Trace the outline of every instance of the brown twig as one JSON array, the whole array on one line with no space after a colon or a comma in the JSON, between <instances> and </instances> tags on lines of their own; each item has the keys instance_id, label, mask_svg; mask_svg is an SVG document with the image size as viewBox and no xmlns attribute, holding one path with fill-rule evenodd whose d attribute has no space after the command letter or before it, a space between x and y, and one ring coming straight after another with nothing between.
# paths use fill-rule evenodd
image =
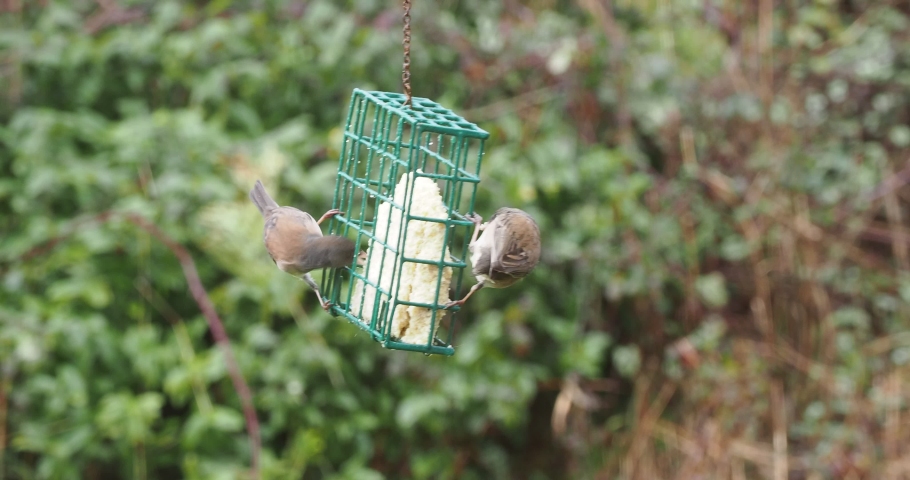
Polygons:
<instances>
[{"instance_id":1,"label":"brown twig","mask_svg":"<svg viewBox=\"0 0 910 480\"><path fill-rule=\"evenodd\" d=\"M118 4L113 0L96 0L101 10L87 19L84 27L86 32L93 35L109 26L127 24L145 18L146 14L142 9L138 8L125 9Z\"/></svg>"},{"instance_id":2,"label":"brown twig","mask_svg":"<svg viewBox=\"0 0 910 480\"><path fill-rule=\"evenodd\" d=\"M555 401L551 417L551 428L554 435L558 437L563 435L566 431L568 417L574 406L586 411L596 408L598 404L596 397L584 391L580 385L580 379L577 374L573 374L564 380L559 393Z\"/></svg>"},{"instance_id":3,"label":"brown twig","mask_svg":"<svg viewBox=\"0 0 910 480\"><path fill-rule=\"evenodd\" d=\"M891 175L877 186L868 196L868 201L874 202L897 190L910 182L910 165L898 172Z\"/></svg>"},{"instance_id":4,"label":"brown twig","mask_svg":"<svg viewBox=\"0 0 910 480\"><path fill-rule=\"evenodd\" d=\"M873 189L863 196L865 201L871 204L874 204L891 193L900 191L902 187L910 183L910 165L900 171L888 176ZM848 206L856 203L852 199L849 204L841 204L837 211L835 223L840 223L844 221L852 211Z\"/></svg>"},{"instance_id":5,"label":"brown twig","mask_svg":"<svg viewBox=\"0 0 910 480\"><path fill-rule=\"evenodd\" d=\"M77 220L68 231L49 240L31 249L19 258L24 261L49 252L58 244L89 224L104 223L117 219L123 219L144 230L166 246L178 260L180 264L192 295L207 321L213 337L224 353L226 365L234 387L241 402L251 446L251 463L252 479L257 479L259 475L259 457L261 444L258 419L255 411L251 392L233 354L228 335L200 279L191 255L185 247L174 240L157 226L136 213L107 211L95 216Z\"/></svg>"},{"instance_id":6,"label":"brown twig","mask_svg":"<svg viewBox=\"0 0 910 480\"><path fill-rule=\"evenodd\" d=\"M770 398L771 408L771 416L773 428L772 440L773 456L773 478L776 480L787 480L789 470L787 452L787 432L785 408L785 398L782 385L780 381L772 381L771 386Z\"/></svg>"},{"instance_id":7,"label":"brown twig","mask_svg":"<svg viewBox=\"0 0 910 480\"><path fill-rule=\"evenodd\" d=\"M906 271L910 266L908 259L908 238L905 234L903 227L903 218L901 205L896 190L899 187L895 185L883 197L884 209L889 228L892 234L893 241L891 244L893 254L897 262L901 269ZM908 175L905 173L910 173L910 167L897 174L890 176L891 179L897 179L891 184L904 184Z\"/></svg>"},{"instance_id":8,"label":"brown twig","mask_svg":"<svg viewBox=\"0 0 910 480\"><path fill-rule=\"evenodd\" d=\"M635 398L640 399L634 409L635 419L637 423L632 440L627 452L623 470L626 478L648 478L644 475L636 476L636 471L639 466L648 446L648 440L654 433L654 429L676 389L677 385L671 382L664 383L655 397L650 390L652 378L644 374L635 384ZM648 403L649 398L655 398L652 402Z\"/></svg>"},{"instance_id":9,"label":"brown twig","mask_svg":"<svg viewBox=\"0 0 910 480\"><path fill-rule=\"evenodd\" d=\"M5 367L0 375L0 480L5 479L5 470L4 466L5 448L7 441L7 434L8 400L6 393L9 385L9 378L12 374Z\"/></svg>"},{"instance_id":10,"label":"brown twig","mask_svg":"<svg viewBox=\"0 0 910 480\"><path fill-rule=\"evenodd\" d=\"M623 67L625 49L628 42L624 31L614 17L612 4L610 0L578 0L578 2L599 24L610 44L608 58L610 74L616 78L614 84L617 92L616 107L616 119L618 130L618 139L620 144L626 144L632 140L632 116L627 99L628 80L620 73L625 71Z\"/></svg>"},{"instance_id":11,"label":"brown twig","mask_svg":"<svg viewBox=\"0 0 910 480\"><path fill-rule=\"evenodd\" d=\"M6 12L18 14L22 11L22 4L21 0L0 0L0 12ZM2 470L0 470L0 478L2 478Z\"/></svg>"},{"instance_id":12,"label":"brown twig","mask_svg":"<svg viewBox=\"0 0 910 480\"><path fill-rule=\"evenodd\" d=\"M589 379L578 379L579 386L586 392L617 393L624 393L624 388L619 380L607 378L591 378ZM551 378L537 381L537 389L541 391L545 391L562 390L565 379L560 378Z\"/></svg>"},{"instance_id":13,"label":"brown twig","mask_svg":"<svg viewBox=\"0 0 910 480\"><path fill-rule=\"evenodd\" d=\"M501 100L485 105L465 110L463 114L465 118L470 118L475 121L484 121L496 119L508 113L517 112L539 105L546 103L559 98L562 94L554 92L552 87L549 86L520 94L513 97Z\"/></svg>"},{"instance_id":14,"label":"brown twig","mask_svg":"<svg viewBox=\"0 0 910 480\"><path fill-rule=\"evenodd\" d=\"M890 245L898 241L898 236L906 237L910 235L910 229L895 227L882 226L879 224L870 224L862 227L857 236L858 238L862 240Z\"/></svg>"},{"instance_id":15,"label":"brown twig","mask_svg":"<svg viewBox=\"0 0 910 480\"><path fill-rule=\"evenodd\" d=\"M760 88L758 92L764 103L766 115L768 114L773 97L773 71L774 67L773 54L773 45L772 41L773 33L773 23L774 19L773 10L773 4L772 0L761 0L759 7L757 50Z\"/></svg>"},{"instance_id":16,"label":"brown twig","mask_svg":"<svg viewBox=\"0 0 910 480\"><path fill-rule=\"evenodd\" d=\"M683 428L666 421L657 421L653 430L655 438L665 441L668 445L691 457L697 457L702 455L702 448L696 439L699 436ZM734 438L727 438L725 453L731 457L747 461L766 468L773 468L774 456L773 446ZM790 471L804 471L807 467L799 457L787 457Z\"/></svg>"}]
</instances>

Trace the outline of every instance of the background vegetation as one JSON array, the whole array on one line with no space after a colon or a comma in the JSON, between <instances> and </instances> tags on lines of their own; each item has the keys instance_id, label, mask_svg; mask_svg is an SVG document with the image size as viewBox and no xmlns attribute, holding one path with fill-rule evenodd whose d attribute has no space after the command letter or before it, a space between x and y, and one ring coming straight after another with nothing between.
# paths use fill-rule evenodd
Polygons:
<instances>
[{"instance_id":1,"label":"background vegetation","mask_svg":"<svg viewBox=\"0 0 910 480\"><path fill-rule=\"evenodd\" d=\"M225 361L171 251L147 231L119 217L88 224L85 220L108 210L137 213L188 249L231 340L234 356L252 391L262 437L261 478L410 479L908 478L910 366L910 187L910 5L899 0L648 0L414 1L412 62L414 94L438 100L490 131L478 210L486 215L504 204L527 209L543 229L544 257L532 276L512 289L482 291L469 303L452 359L385 351L352 326L323 313L305 285L274 269L260 242L261 220L245 195L256 177L278 187L278 201L321 213L330 206L342 122L352 87L400 91L400 4L373 0L2 0L0 26L0 479L248 478L251 453L242 407Z\"/></svg>"}]
</instances>

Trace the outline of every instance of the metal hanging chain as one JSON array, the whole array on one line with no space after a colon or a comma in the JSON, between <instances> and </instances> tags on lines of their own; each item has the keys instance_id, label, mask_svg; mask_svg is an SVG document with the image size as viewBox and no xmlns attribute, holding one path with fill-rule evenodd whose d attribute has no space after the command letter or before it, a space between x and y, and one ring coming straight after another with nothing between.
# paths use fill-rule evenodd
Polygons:
<instances>
[{"instance_id":1,"label":"metal hanging chain","mask_svg":"<svg viewBox=\"0 0 910 480\"><path fill-rule=\"evenodd\" d=\"M404 48L402 77L403 87L406 98L404 105L410 107L412 98L410 80L410 42L411 38L410 27L410 14L411 0L403 0L404 13L403 16L403 50Z\"/></svg>"}]
</instances>

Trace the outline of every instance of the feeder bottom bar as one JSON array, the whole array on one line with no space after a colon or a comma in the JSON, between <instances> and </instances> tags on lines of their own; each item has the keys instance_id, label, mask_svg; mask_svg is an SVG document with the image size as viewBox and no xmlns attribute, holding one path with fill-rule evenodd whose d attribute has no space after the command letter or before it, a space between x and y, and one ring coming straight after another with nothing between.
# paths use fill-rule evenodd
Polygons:
<instances>
[{"instance_id":1,"label":"feeder bottom bar","mask_svg":"<svg viewBox=\"0 0 910 480\"><path fill-rule=\"evenodd\" d=\"M369 247L368 260L364 268L369 281L378 285L391 296L359 280L355 281L350 310L356 316L362 312L362 321L369 326L373 314L380 315L383 302L393 303L394 299L406 302L445 305L449 300L448 293L452 275L452 267L443 268L442 276L438 291L436 290L440 266L414 262L404 262L399 272L395 272L398 259L395 253L374 239ZM376 212L374 238L387 239L385 244L393 246L407 258L434 261L448 257L448 251L441 255L445 248L446 224L426 221L410 220L405 226L404 212L393 207L391 203L382 202ZM395 188L394 203L401 205L410 205L410 215L428 218L447 219L447 212L437 185L432 179L416 176L413 172L402 176ZM434 313L432 309L414 306L398 305L391 314L391 337L408 344L428 344ZM433 337L445 311L437 309ZM408 186L412 181L414 198L406 198ZM383 332L387 325L377 323L376 328ZM406 238L402 249L402 233L406 230ZM401 282L394 282L396 275Z\"/></svg>"}]
</instances>

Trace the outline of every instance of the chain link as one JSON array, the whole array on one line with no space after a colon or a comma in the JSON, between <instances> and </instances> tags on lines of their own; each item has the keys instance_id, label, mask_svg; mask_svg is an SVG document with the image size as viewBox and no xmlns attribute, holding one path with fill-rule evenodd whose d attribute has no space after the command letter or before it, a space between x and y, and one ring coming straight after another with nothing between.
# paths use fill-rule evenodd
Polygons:
<instances>
[{"instance_id":1,"label":"chain link","mask_svg":"<svg viewBox=\"0 0 910 480\"><path fill-rule=\"evenodd\" d=\"M402 79L404 92L406 96L405 105L410 107L412 98L410 80L410 43L411 37L410 16L411 0L403 0L404 13L403 16L403 50L404 48L403 62Z\"/></svg>"}]
</instances>

